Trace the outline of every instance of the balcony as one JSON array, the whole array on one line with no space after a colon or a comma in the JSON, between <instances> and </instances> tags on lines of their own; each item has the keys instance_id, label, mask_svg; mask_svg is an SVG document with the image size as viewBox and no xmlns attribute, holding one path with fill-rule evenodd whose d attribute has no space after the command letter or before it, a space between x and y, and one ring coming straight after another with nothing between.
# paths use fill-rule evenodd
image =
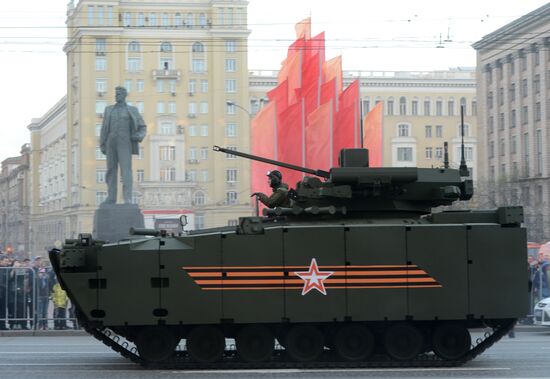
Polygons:
<instances>
[{"instance_id":1,"label":"balcony","mask_svg":"<svg viewBox=\"0 0 550 379\"><path fill-rule=\"evenodd\" d=\"M160 79L175 79L179 81L181 78L181 72L180 70L160 69L154 69L156 70L152 70L153 79L155 80Z\"/></svg>"}]
</instances>

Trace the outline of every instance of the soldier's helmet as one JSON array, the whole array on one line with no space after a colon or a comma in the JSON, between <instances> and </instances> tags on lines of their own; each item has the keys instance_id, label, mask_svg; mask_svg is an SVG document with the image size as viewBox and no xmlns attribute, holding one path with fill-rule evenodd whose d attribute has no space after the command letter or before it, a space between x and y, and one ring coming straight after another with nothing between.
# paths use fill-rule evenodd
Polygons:
<instances>
[{"instance_id":1,"label":"soldier's helmet","mask_svg":"<svg viewBox=\"0 0 550 379\"><path fill-rule=\"evenodd\" d=\"M275 178L278 179L279 183L282 179L282 175L280 171L276 170L272 170L267 173L267 176L271 178Z\"/></svg>"}]
</instances>

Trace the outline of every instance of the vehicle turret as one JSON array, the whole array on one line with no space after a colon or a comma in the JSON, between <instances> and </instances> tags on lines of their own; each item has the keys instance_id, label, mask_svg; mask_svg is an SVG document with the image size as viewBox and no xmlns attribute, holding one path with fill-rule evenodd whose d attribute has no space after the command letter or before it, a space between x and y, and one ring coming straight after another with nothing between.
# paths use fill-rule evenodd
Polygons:
<instances>
[{"instance_id":1,"label":"vehicle turret","mask_svg":"<svg viewBox=\"0 0 550 379\"><path fill-rule=\"evenodd\" d=\"M339 167L333 167L328 171L311 169L237 151L214 146L214 150L302 172L316 176L304 176L291 193L293 204L292 208L282 208L268 209L263 213L269 216L280 215L294 216L317 215L337 215L349 217L384 217L384 214L390 214L393 218L397 212L412 217L430 213L433 207L449 205L458 200L469 200L473 194L473 181L462 177L469 174L467 169L435 168L397 167L369 168L368 149L341 149L339 157Z\"/></svg>"}]
</instances>

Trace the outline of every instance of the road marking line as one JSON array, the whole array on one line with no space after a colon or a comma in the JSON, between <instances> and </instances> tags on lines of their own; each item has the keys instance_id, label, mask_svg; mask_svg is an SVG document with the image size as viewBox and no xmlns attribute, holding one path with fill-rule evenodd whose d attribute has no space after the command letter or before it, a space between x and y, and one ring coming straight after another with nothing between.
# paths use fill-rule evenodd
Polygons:
<instances>
[{"instance_id":1,"label":"road marking line","mask_svg":"<svg viewBox=\"0 0 550 379\"><path fill-rule=\"evenodd\" d=\"M458 368L453 368L390 368L370 369L366 368L350 369L261 369L253 370L255 369L247 370L180 370L170 372L173 374L179 374L184 373L188 374L193 373L193 374L200 373L208 374L215 373L257 373L261 374L272 373L307 373L318 372L322 373L331 372L393 372L414 371L418 372L425 371L498 371L504 371L511 370L511 368L504 367L500 368Z\"/></svg>"}]
</instances>

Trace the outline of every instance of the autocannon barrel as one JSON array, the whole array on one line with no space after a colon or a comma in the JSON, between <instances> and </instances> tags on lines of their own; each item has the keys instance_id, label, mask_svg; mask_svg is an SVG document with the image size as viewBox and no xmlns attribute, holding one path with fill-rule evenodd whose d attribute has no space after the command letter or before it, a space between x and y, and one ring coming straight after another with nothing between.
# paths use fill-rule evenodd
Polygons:
<instances>
[{"instance_id":1,"label":"autocannon barrel","mask_svg":"<svg viewBox=\"0 0 550 379\"><path fill-rule=\"evenodd\" d=\"M330 173L326 171L322 170L316 170L303 167L291 164L270 159L241 152L235 150L227 149L215 145L212 150L231 154L237 156L270 164L290 169L307 173L313 175L319 176L327 179L330 177Z\"/></svg>"},{"instance_id":2,"label":"autocannon barrel","mask_svg":"<svg viewBox=\"0 0 550 379\"><path fill-rule=\"evenodd\" d=\"M131 227L128 234L133 235L153 236L158 236L160 235L160 231L153 229L141 228L137 228Z\"/></svg>"}]
</instances>

